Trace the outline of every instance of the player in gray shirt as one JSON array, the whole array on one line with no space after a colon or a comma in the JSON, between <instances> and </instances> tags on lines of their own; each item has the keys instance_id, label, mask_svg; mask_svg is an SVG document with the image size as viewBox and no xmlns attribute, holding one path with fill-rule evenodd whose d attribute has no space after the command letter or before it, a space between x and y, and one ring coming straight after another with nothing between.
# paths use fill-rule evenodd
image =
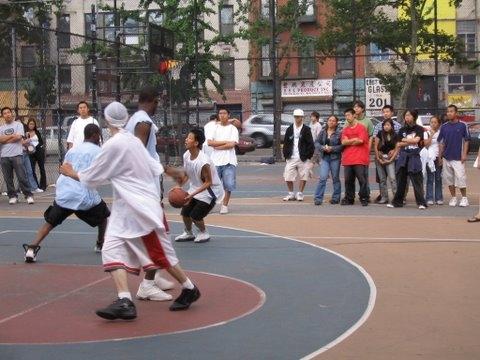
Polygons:
<instances>
[{"instance_id":1,"label":"player in gray shirt","mask_svg":"<svg viewBox=\"0 0 480 360\"><path fill-rule=\"evenodd\" d=\"M20 122L14 121L14 117L12 111L8 106L1 109L1 114L5 121L4 125L0 126L0 162L2 171L7 188L7 192L9 199L9 204L16 204L18 200L13 179L14 171L18 179L21 190L27 199L27 203L32 204L34 203L33 195L29 186L22 158L23 153L22 138L24 135L24 127Z\"/></svg>"}]
</instances>

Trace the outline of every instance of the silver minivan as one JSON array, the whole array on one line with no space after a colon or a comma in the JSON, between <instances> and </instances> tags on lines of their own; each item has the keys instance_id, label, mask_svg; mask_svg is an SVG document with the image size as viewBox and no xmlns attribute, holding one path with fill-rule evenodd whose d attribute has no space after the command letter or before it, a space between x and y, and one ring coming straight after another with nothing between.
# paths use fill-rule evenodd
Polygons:
<instances>
[{"instance_id":1,"label":"silver minivan","mask_svg":"<svg viewBox=\"0 0 480 360\"><path fill-rule=\"evenodd\" d=\"M257 148L259 148L271 146L273 142L273 114L257 114L251 116L243 122L242 127L242 135L250 137L254 139ZM293 115L287 114L281 114L281 133L282 141L285 134L286 130L294 121Z\"/></svg>"}]
</instances>

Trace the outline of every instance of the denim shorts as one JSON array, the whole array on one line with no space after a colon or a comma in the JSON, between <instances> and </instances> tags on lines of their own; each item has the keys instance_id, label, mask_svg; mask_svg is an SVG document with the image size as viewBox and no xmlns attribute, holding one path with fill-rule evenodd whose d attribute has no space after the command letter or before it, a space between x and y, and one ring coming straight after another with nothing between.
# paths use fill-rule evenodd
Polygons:
<instances>
[{"instance_id":1,"label":"denim shorts","mask_svg":"<svg viewBox=\"0 0 480 360\"><path fill-rule=\"evenodd\" d=\"M221 180L225 191L234 191L236 188L236 166L235 166L231 164L227 164L227 165L218 166L216 167L218 175L220 179Z\"/></svg>"}]
</instances>

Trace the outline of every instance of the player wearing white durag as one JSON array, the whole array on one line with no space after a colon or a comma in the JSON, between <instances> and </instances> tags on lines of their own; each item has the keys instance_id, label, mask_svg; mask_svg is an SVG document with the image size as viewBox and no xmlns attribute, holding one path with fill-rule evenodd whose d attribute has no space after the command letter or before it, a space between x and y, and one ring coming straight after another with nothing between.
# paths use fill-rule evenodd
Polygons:
<instances>
[{"instance_id":1,"label":"player wearing white durag","mask_svg":"<svg viewBox=\"0 0 480 360\"><path fill-rule=\"evenodd\" d=\"M111 274L118 293L118 299L107 307L96 311L97 315L108 320L121 319L129 320L136 318L136 310L128 287L127 272L139 275L141 268L145 270L165 268L182 286L182 292L170 307L170 311L185 310L200 297L200 292L186 275L180 266L174 249L166 233L162 218L163 211L160 205L160 195L154 180L163 173L163 166L151 158L140 140L122 128L128 120L127 108L118 102L113 102L106 107L104 113L106 122L112 137L104 144L101 152L88 169L76 173L70 164L64 163L60 168L61 173L79 181L85 185L92 188L111 182L113 189L113 203L102 252L103 268Z\"/></svg>"}]
</instances>

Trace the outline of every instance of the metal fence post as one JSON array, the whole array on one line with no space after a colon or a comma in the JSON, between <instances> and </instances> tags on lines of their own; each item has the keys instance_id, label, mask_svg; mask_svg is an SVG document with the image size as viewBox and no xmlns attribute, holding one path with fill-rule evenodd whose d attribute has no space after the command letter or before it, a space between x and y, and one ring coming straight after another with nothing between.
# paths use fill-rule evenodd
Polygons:
<instances>
[{"instance_id":1,"label":"metal fence post","mask_svg":"<svg viewBox=\"0 0 480 360\"><path fill-rule=\"evenodd\" d=\"M91 50L90 57L92 69L91 87L92 103L92 108L97 119L99 115L98 113L97 90L97 66L96 43L97 38L96 23L96 10L95 5L91 5Z\"/></svg>"},{"instance_id":2,"label":"metal fence post","mask_svg":"<svg viewBox=\"0 0 480 360\"><path fill-rule=\"evenodd\" d=\"M16 49L17 51L16 36L16 30L15 26L12 26L11 30L12 42L12 77L13 83L14 101L14 105L15 113L18 114L18 83L17 64Z\"/></svg>"}]
</instances>

